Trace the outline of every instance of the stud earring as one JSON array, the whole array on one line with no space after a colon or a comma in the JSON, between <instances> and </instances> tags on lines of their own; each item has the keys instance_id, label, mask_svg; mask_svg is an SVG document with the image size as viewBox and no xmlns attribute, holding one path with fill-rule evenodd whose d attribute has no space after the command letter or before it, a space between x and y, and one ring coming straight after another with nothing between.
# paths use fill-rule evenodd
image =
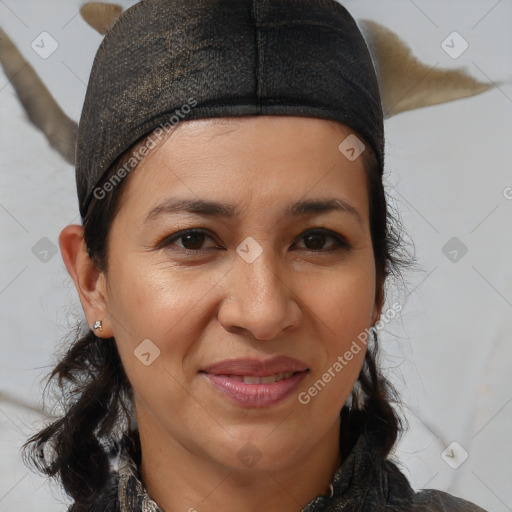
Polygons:
<instances>
[{"instance_id":1,"label":"stud earring","mask_svg":"<svg viewBox=\"0 0 512 512\"><path fill-rule=\"evenodd\" d=\"M93 326L94 330L99 329L100 332L102 332L102 322L100 320L96 320Z\"/></svg>"}]
</instances>

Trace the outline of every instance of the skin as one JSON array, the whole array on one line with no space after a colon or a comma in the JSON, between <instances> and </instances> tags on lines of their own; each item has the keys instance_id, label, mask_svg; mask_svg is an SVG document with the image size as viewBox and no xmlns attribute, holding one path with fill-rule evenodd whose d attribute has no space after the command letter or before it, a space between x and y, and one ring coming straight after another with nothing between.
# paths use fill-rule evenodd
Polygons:
<instances>
[{"instance_id":1,"label":"skin","mask_svg":"<svg viewBox=\"0 0 512 512\"><path fill-rule=\"evenodd\" d=\"M65 227L59 239L63 259L77 289L89 325L99 318L103 323L102 338L114 336L124 367L135 393L135 404L142 449L141 474L149 494L166 512L196 510L203 512L274 510L296 512L320 494L327 494L332 475L339 466L339 412L352 390L364 360L365 347L307 404L300 403L297 394L308 390L365 329L377 322L382 308L370 233L368 192L362 157L350 162L337 147L352 131L342 124L314 118L279 116L195 120L181 123L167 139L151 151L127 179L109 238L108 274L98 272L88 258L79 224ZM217 361L239 357L267 358L284 354L305 362L310 370L295 393L269 408L249 408L235 405L217 391L199 370ZM239 214L231 219L184 213L157 216L152 222L144 223L147 213L162 201L175 196L231 203L237 207ZM336 210L295 217L282 217L282 206L299 200L330 197L342 198L357 210L360 217ZM147 367L133 353L144 339L149 339L160 349L160 355ZM253 263L247 263L235 250L248 236L255 239L263 251ZM338 245L335 238L310 239L307 230L325 228L343 237L351 247L329 252ZM237 457L238 451L251 441L261 458L251 468ZM183 229L202 228L208 233L204 237L178 238L161 247L158 243Z\"/></svg>"}]
</instances>

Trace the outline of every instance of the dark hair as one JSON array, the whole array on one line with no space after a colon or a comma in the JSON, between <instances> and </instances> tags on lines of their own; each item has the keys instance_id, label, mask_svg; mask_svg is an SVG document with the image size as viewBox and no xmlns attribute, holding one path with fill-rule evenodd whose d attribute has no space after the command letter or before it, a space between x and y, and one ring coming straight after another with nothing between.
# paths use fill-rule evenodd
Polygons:
<instances>
[{"instance_id":1,"label":"dark hair","mask_svg":"<svg viewBox=\"0 0 512 512\"><path fill-rule=\"evenodd\" d=\"M99 338L85 325L87 331L82 333L80 324L71 334L74 339L57 365L48 376L46 386L57 381L57 388L62 397L63 415L48 426L31 437L22 447L25 464L32 465L45 474L60 479L64 489L74 501L69 511L78 512L89 510L105 490L109 474L109 445L122 438L138 465L141 459L140 442L137 429L130 428L134 413L132 389L124 370L113 338ZM345 405L341 412L341 435L340 439L342 458L346 456L360 433L371 421L381 439L382 453L375 455L379 461L387 456L403 430L404 422L393 406L400 406L399 395L379 370L379 345L376 331L372 331L373 338L368 345L363 366L352 394L351 407ZM401 269L414 261L402 245L402 228L397 217L390 214L380 173L374 153L368 144L363 154L367 181L370 209L370 225L380 300L384 303L384 285L388 276L401 277ZM108 237L111 225L120 205L119 199L127 177L102 199L94 199L83 222L84 238L89 256L99 270L106 272L108 259ZM98 186L107 182L147 140L146 135L116 160ZM45 457L43 449L46 442L52 447L53 457Z\"/></svg>"}]
</instances>

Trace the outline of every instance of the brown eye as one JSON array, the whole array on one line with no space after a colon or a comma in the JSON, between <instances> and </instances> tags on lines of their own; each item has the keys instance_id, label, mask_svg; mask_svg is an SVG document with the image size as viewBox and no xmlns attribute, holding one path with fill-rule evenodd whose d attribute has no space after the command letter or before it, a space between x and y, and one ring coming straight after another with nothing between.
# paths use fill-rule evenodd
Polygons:
<instances>
[{"instance_id":1,"label":"brown eye","mask_svg":"<svg viewBox=\"0 0 512 512\"><path fill-rule=\"evenodd\" d=\"M184 248L191 250L196 250L200 249L204 242L205 235L203 233L199 233L194 232L182 236L178 239L181 239Z\"/></svg>"},{"instance_id":2,"label":"brown eye","mask_svg":"<svg viewBox=\"0 0 512 512\"><path fill-rule=\"evenodd\" d=\"M205 249L203 246L206 239L213 239L201 230L186 230L176 234L171 237L167 238L158 244L158 248L162 248L175 245L179 248L189 251L198 252ZM181 243L174 243L177 241L181 241Z\"/></svg>"},{"instance_id":3,"label":"brown eye","mask_svg":"<svg viewBox=\"0 0 512 512\"><path fill-rule=\"evenodd\" d=\"M349 244L340 236L327 230L317 230L313 231L310 231L303 235L302 239L306 245L306 249L316 252L329 252L344 249L346 250L350 248ZM325 249L323 247L329 239L335 241L335 244L329 248Z\"/></svg>"},{"instance_id":4,"label":"brown eye","mask_svg":"<svg viewBox=\"0 0 512 512\"><path fill-rule=\"evenodd\" d=\"M311 234L304 237L305 242L306 240L306 245L308 245L308 248L311 249L317 250L322 248L325 243L326 238L325 234Z\"/></svg>"}]
</instances>

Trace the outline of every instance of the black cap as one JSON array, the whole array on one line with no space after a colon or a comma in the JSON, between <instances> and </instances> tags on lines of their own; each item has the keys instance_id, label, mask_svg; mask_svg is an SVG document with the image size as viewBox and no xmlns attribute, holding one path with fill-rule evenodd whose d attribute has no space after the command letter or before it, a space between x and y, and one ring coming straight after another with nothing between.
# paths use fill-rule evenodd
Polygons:
<instances>
[{"instance_id":1,"label":"black cap","mask_svg":"<svg viewBox=\"0 0 512 512\"><path fill-rule=\"evenodd\" d=\"M80 214L84 219L93 196L100 199L105 192L95 188L114 161L140 138L154 130L168 131L180 121L212 117L262 115L288 115L322 118L342 122L362 136L372 146L382 174L384 155L383 115L377 79L368 47L354 19L341 4L333 0L144 0L125 10L107 33L96 54L89 81L79 126L76 151L76 177Z\"/></svg>"}]
</instances>

